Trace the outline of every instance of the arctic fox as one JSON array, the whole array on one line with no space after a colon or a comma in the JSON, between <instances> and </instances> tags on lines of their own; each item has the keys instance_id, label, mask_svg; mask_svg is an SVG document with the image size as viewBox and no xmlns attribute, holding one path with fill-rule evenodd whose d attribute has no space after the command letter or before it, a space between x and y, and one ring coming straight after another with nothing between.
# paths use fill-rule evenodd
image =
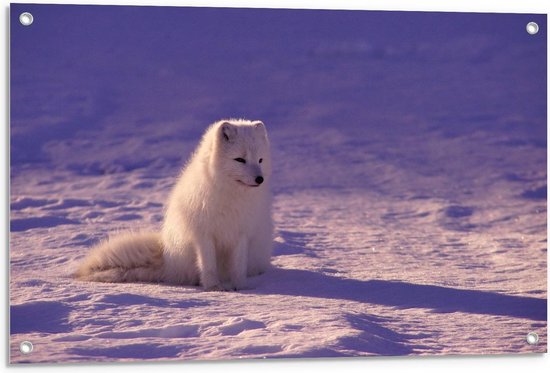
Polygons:
<instances>
[{"instance_id":1,"label":"arctic fox","mask_svg":"<svg viewBox=\"0 0 550 373\"><path fill-rule=\"evenodd\" d=\"M272 250L273 230L270 187L271 167L270 147L265 126L261 121L236 120L232 119L216 122L208 128L195 152L183 170L167 202L162 232L127 232L109 239L92 250L76 272L75 277L84 280L108 282L155 281L186 285L201 285L206 290L238 290L246 287L246 277L260 274L269 268Z\"/></svg>"}]
</instances>

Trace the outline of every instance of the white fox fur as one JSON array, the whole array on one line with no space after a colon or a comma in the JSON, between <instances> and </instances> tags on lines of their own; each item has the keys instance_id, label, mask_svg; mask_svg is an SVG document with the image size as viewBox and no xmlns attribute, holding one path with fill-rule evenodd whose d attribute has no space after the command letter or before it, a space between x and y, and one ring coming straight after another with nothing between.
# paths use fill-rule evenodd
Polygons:
<instances>
[{"instance_id":1,"label":"white fox fur","mask_svg":"<svg viewBox=\"0 0 550 373\"><path fill-rule=\"evenodd\" d=\"M272 249L273 229L271 213L271 159L268 139L265 125L259 121L235 120L223 120L215 123L208 128L195 152L181 174L167 202L165 218L161 233L147 232L132 233L128 232L114 237L94 248L76 272L75 277L85 280L109 282L138 281L160 281L173 284L192 285L201 284L205 290L236 290L246 287L246 277L260 274L269 268Z\"/></svg>"}]
</instances>

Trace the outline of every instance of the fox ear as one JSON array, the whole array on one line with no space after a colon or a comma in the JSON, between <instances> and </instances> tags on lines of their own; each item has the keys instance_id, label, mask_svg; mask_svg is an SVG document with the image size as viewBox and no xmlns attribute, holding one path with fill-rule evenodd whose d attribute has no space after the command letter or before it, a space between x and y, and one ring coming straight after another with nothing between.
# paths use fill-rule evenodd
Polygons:
<instances>
[{"instance_id":1,"label":"fox ear","mask_svg":"<svg viewBox=\"0 0 550 373\"><path fill-rule=\"evenodd\" d=\"M255 127L256 128L260 129L260 128L265 130L265 124L261 121L254 121L253 124Z\"/></svg>"},{"instance_id":2,"label":"fox ear","mask_svg":"<svg viewBox=\"0 0 550 373\"><path fill-rule=\"evenodd\" d=\"M222 122L219 128L219 131L221 139L226 142L233 143L237 135L237 130L235 126L228 122Z\"/></svg>"},{"instance_id":3,"label":"fox ear","mask_svg":"<svg viewBox=\"0 0 550 373\"><path fill-rule=\"evenodd\" d=\"M261 121L254 121L253 124L254 128L260 131L266 138L267 136L267 132L265 124Z\"/></svg>"}]
</instances>

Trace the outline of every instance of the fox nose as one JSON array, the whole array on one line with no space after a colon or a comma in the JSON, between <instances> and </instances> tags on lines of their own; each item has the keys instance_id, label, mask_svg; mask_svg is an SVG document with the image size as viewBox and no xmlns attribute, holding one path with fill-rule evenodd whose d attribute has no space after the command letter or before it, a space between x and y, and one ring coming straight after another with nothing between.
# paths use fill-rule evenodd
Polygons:
<instances>
[{"instance_id":1,"label":"fox nose","mask_svg":"<svg viewBox=\"0 0 550 373\"><path fill-rule=\"evenodd\" d=\"M263 183L264 179L262 176L258 176L255 178L255 182L259 185Z\"/></svg>"}]
</instances>

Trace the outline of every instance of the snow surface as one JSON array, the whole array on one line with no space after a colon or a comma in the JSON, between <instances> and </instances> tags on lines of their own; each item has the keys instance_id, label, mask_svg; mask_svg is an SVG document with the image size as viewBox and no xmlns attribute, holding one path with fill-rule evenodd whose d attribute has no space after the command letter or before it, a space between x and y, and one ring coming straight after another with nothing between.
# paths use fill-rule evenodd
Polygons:
<instances>
[{"instance_id":1,"label":"snow surface","mask_svg":"<svg viewBox=\"0 0 550 373\"><path fill-rule=\"evenodd\" d=\"M535 19L544 31L547 18L535 15L356 12L213 9L11 5L11 79L10 346L12 363L366 356L373 355L544 353L547 345L546 150L546 32L529 37L524 24ZM107 284L72 281L70 274L93 245L118 230L160 228L163 205L178 173L208 124L225 116L261 119L267 124L273 148L274 217L277 231L272 271L249 280L250 289L238 292L214 293L163 284ZM15 19L23 8L36 16L32 27L22 28ZM22 355L17 348L24 339L35 344L31 355ZM532 347L525 342L527 332L538 332L540 343Z\"/></svg>"}]
</instances>

